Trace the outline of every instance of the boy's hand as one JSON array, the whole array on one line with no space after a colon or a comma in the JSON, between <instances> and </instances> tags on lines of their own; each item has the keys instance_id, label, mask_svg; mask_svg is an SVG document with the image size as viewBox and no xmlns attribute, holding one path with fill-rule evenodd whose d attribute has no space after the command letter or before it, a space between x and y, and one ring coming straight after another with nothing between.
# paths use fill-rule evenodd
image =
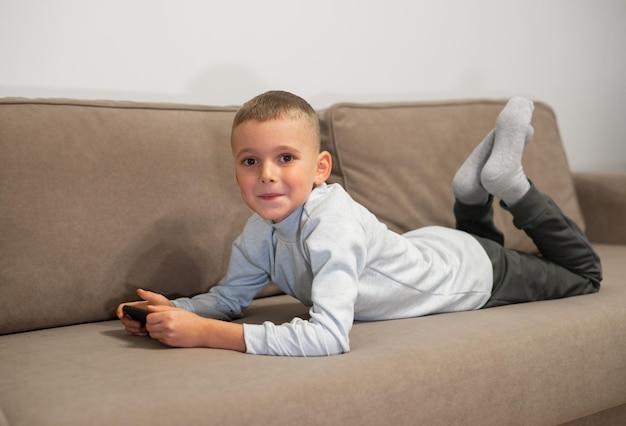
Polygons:
<instances>
[{"instance_id":1,"label":"boy's hand","mask_svg":"<svg viewBox=\"0 0 626 426\"><path fill-rule=\"evenodd\" d=\"M174 307L173 303L163 295L156 293L140 289L138 289L137 293L144 301L125 303L119 305L116 311L117 316L125 327L127 331L135 335L142 336L148 335L146 328L142 326L139 322L132 319L125 315L123 311L123 306L128 305L135 306L144 309L148 309L147 307L151 305L165 306Z\"/></svg>"},{"instance_id":2,"label":"boy's hand","mask_svg":"<svg viewBox=\"0 0 626 426\"><path fill-rule=\"evenodd\" d=\"M164 296L153 292L138 289L137 293L144 301L125 303L118 306L117 315L128 331L136 335L148 335L166 345L178 347L203 347L227 349L245 352L246 348L242 325L202 317L184 309L176 308L172 302ZM142 327L140 323L127 317L123 312L123 305L130 305L139 307L149 311L146 326Z\"/></svg>"},{"instance_id":3,"label":"boy's hand","mask_svg":"<svg viewBox=\"0 0 626 426\"><path fill-rule=\"evenodd\" d=\"M205 318L184 309L177 308L160 305L151 305L147 308L151 313L147 319L146 329L151 337L169 346L180 347L203 347L229 349L245 352L246 348L243 333L243 325Z\"/></svg>"},{"instance_id":4,"label":"boy's hand","mask_svg":"<svg viewBox=\"0 0 626 426\"><path fill-rule=\"evenodd\" d=\"M166 345L176 347L208 347L207 339L208 329L207 323L212 320L201 317L187 310L178 308L160 305L151 305L147 308L150 313L147 319L146 330L153 339L157 340Z\"/></svg>"}]
</instances>

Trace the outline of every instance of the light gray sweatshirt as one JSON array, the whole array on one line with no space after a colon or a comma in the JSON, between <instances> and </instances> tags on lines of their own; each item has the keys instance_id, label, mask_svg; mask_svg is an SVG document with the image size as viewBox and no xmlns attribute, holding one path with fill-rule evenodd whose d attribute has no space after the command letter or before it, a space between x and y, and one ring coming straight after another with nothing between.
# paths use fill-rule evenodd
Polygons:
<instances>
[{"instance_id":1,"label":"light gray sweatshirt","mask_svg":"<svg viewBox=\"0 0 626 426\"><path fill-rule=\"evenodd\" d=\"M492 294L492 265L482 246L469 234L445 227L429 226L400 235L391 231L364 207L353 200L339 184L322 184L314 189L305 204L279 223L268 222L255 214L248 221L242 233L233 244L228 272L225 278L206 294L174 300L175 305L206 317L228 320L242 318L242 310L249 305L256 294L271 280L283 291L310 307L310 320L295 319L280 326L269 322L260 325L243 324L247 352L257 354L310 356L335 354L350 351L349 334L354 320L369 321L415 317L429 314L477 309L483 306Z\"/></svg>"}]
</instances>

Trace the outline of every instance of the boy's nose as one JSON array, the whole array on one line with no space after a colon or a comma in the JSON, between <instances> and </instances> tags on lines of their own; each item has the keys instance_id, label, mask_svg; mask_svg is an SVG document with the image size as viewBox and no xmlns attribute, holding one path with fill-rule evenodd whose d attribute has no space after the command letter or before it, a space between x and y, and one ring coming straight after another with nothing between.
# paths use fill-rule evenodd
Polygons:
<instances>
[{"instance_id":1,"label":"boy's nose","mask_svg":"<svg viewBox=\"0 0 626 426\"><path fill-rule=\"evenodd\" d=\"M275 167L273 167L273 165L265 163L261 169L260 180L262 183L275 182L276 180L276 174Z\"/></svg>"}]
</instances>

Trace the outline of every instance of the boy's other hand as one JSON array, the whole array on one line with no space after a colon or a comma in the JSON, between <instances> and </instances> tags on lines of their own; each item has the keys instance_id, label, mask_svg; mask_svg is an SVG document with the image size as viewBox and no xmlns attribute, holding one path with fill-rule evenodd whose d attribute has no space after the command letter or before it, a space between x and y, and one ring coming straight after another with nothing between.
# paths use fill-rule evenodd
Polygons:
<instances>
[{"instance_id":1,"label":"boy's other hand","mask_svg":"<svg viewBox=\"0 0 626 426\"><path fill-rule=\"evenodd\" d=\"M160 305L149 305L148 309L150 313L147 319L146 329L151 337L166 345L176 347L202 347L227 349L245 352L246 348L242 325L203 317L184 309L177 308Z\"/></svg>"},{"instance_id":2,"label":"boy's other hand","mask_svg":"<svg viewBox=\"0 0 626 426\"><path fill-rule=\"evenodd\" d=\"M142 336L148 335L146 328L142 326L140 322L133 320L123 313L123 306L128 305L135 306L146 310L150 305L173 307L173 303L163 295L142 289L138 289L137 294L143 301L124 303L119 305L116 311L117 316L125 327L127 331L135 335Z\"/></svg>"},{"instance_id":3,"label":"boy's other hand","mask_svg":"<svg viewBox=\"0 0 626 426\"><path fill-rule=\"evenodd\" d=\"M204 347L208 346L206 340L209 322L216 321L204 318L184 309L160 305L151 305L147 308L150 313L147 319L146 330L153 339L157 340L166 345L176 347Z\"/></svg>"}]
</instances>

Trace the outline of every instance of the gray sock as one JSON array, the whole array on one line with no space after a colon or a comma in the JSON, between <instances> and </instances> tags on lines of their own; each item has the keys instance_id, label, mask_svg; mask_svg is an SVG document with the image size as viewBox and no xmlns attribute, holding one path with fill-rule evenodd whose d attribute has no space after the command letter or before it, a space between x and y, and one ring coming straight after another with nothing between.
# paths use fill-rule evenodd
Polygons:
<instances>
[{"instance_id":1,"label":"gray sock","mask_svg":"<svg viewBox=\"0 0 626 426\"><path fill-rule=\"evenodd\" d=\"M524 147L532 137L534 130L530 124L534 107L532 101L524 98L517 97L510 100L497 118L494 143L490 156L481 172L481 182L486 191L493 195L498 197L508 206L513 205L523 197L531 186L522 168L522 158Z\"/></svg>"},{"instance_id":2,"label":"gray sock","mask_svg":"<svg viewBox=\"0 0 626 426\"><path fill-rule=\"evenodd\" d=\"M455 198L463 203L468 205L485 204L489 199L489 194L483 187L481 183L481 172L491 153L494 141L495 129L493 129L487 135L481 143L475 148L455 174L452 183L452 187Z\"/></svg>"}]
</instances>

